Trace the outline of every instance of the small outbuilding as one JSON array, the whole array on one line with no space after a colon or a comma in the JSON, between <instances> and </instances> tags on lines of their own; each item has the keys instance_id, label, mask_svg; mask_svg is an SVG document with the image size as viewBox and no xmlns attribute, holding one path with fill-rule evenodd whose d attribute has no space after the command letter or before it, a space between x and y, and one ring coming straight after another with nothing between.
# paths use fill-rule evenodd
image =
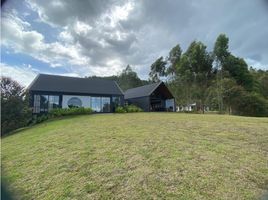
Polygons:
<instances>
[{"instance_id":1,"label":"small outbuilding","mask_svg":"<svg viewBox=\"0 0 268 200\"><path fill-rule=\"evenodd\" d=\"M134 88L127 90L124 94L124 98L126 103L135 105L141 108L145 111L149 112L150 111L176 111L175 105L175 101L174 97L167 87L163 82L157 82L159 83L155 83L139 87Z\"/></svg>"}]
</instances>

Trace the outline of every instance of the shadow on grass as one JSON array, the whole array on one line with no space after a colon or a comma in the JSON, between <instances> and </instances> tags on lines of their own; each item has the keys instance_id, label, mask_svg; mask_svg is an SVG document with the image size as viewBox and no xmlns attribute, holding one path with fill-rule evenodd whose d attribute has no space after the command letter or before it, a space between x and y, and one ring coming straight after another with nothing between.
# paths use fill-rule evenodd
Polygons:
<instances>
[{"instance_id":1,"label":"shadow on grass","mask_svg":"<svg viewBox=\"0 0 268 200\"><path fill-rule=\"evenodd\" d=\"M1 173L1 199L4 200L15 200L22 197L22 194L26 194L26 192L21 189L19 190L21 191L19 191L12 189L8 183L8 181L7 177L3 176L3 170Z\"/></svg>"},{"instance_id":2,"label":"shadow on grass","mask_svg":"<svg viewBox=\"0 0 268 200\"><path fill-rule=\"evenodd\" d=\"M15 200L15 199L11 192L3 181L1 181L1 199L10 200Z\"/></svg>"}]
</instances>

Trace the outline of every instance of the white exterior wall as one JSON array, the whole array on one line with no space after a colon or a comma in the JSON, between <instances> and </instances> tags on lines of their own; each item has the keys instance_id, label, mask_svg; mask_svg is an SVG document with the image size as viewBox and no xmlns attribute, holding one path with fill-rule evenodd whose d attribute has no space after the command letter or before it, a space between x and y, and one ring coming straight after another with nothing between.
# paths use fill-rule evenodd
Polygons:
<instances>
[{"instance_id":1,"label":"white exterior wall","mask_svg":"<svg viewBox=\"0 0 268 200\"><path fill-rule=\"evenodd\" d=\"M67 95L63 95L62 100L62 108L68 108L68 100L73 97L75 97L79 98L82 102L82 107L87 108L91 107L90 106L90 96L83 96Z\"/></svg>"},{"instance_id":2,"label":"white exterior wall","mask_svg":"<svg viewBox=\"0 0 268 200\"><path fill-rule=\"evenodd\" d=\"M181 107L181 105L177 107L177 111L179 112L180 111L193 111L196 105L196 103L193 104L186 105L182 105Z\"/></svg>"},{"instance_id":3,"label":"white exterior wall","mask_svg":"<svg viewBox=\"0 0 268 200\"><path fill-rule=\"evenodd\" d=\"M174 99L167 99L165 102L166 108L168 108L172 106L173 107L173 111L175 111L175 108Z\"/></svg>"}]
</instances>

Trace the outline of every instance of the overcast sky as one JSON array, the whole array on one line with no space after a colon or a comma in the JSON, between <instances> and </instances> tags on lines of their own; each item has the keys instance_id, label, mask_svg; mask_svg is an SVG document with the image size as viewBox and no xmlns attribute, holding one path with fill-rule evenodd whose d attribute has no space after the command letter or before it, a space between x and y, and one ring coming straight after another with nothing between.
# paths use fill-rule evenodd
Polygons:
<instances>
[{"instance_id":1,"label":"overcast sky","mask_svg":"<svg viewBox=\"0 0 268 200\"><path fill-rule=\"evenodd\" d=\"M268 0L223 0L219 1L211 0L121 0L78 0L54 0L49 1L43 0L37 1L33 0L15 1L6 1L2 9L1 15L2 19L1 26L2 30L1 47L1 70L3 75L12 77L24 85L28 85L38 73L47 73L81 77L94 75L103 76L118 74L127 64L131 65L141 78L147 79L151 63L161 56L167 56L170 49L179 43L184 51L193 40L199 40L207 45L208 51L212 50L216 37L221 33L225 33L229 38L230 51L237 56L244 58L249 65L257 68L268 69Z\"/></svg>"}]
</instances>

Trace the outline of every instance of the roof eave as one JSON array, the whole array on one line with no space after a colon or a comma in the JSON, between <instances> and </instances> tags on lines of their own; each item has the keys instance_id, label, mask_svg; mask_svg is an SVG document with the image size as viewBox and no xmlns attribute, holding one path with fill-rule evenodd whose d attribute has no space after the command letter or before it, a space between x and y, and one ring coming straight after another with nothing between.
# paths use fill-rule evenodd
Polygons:
<instances>
[{"instance_id":1,"label":"roof eave","mask_svg":"<svg viewBox=\"0 0 268 200\"><path fill-rule=\"evenodd\" d=\"M40 73L38 74L37 75L34 79L26 89L29 90L33 90L31 88L40 76Z\"/></svg>"}]
</instances>

